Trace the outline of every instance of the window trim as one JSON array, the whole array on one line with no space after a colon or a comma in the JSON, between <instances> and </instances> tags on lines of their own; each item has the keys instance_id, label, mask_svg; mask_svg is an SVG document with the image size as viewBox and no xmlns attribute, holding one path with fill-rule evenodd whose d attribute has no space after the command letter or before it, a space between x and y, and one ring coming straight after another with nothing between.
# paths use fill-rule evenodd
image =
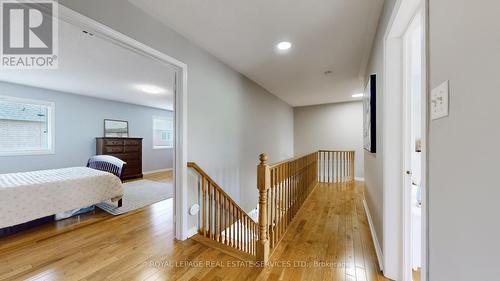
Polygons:
<instances>
[{"instance_id":1,"label":"window trim","mask_svg":"<svg viewBox=\"0 0 500 281\"><path fill-rule=\"evenodd\" d=\"M55 136L56 132L55 123L55 102L23 98L13 97L12 96L0 95L0 100L7 101L25 103L45 106L49 107L47 120L48 142L48 149L22 150L4 151L0 150L0 157L5 156L18 156L41 155L51 155L55 154Z\"/></svg>"},{"instance_id":2,"label":"window trim","mask_svg":"<svg viewBox=\"0 0 500 281\"><path fill-rule=\"evenodd\" d=\"M152 139L151 141L153 150L158 150L173 149L174 147L173 145L169 146L155 146L154 142L155 126L155 120L159 119L164 120L168 120L172 121L172 127L173 125L172 131L173 135L175 130L174 128L175 124L174 123L174 119L169 117L159 116L152 116ZM176 142L175 141L175 135L172 139L172 143Z\"/></svg>"}]
</instances>

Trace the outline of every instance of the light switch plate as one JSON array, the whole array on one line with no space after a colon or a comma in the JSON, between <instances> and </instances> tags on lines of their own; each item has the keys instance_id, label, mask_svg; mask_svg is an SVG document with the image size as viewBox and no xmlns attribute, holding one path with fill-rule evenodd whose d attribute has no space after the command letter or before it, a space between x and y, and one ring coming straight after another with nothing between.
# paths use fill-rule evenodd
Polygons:
<instances>
[{"instance_id":1,"label":"light switch plate","mask_svg":"<svg viewBox=\"0 0 500 281\"><path fill-rule=\"evenodd\" d=\"M431 97L430 102L431 120L433 120L445 117L449 115L449 81L445 81L445 82L435 88L431 92Z\"/></svg>"}]
</instances>

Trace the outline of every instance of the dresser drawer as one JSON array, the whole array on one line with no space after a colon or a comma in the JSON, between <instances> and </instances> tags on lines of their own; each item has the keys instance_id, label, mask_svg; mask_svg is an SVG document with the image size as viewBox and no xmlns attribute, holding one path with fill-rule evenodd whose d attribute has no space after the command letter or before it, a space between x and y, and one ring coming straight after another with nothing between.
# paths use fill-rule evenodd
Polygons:
<instances>
[{"instance_id":1,"label":"dresser drawer","mask_svg":"<svg viewBox=\"0 0 500 281\"><path fill-rule=\"evenodd\" d=\"M104 141L104 145L107 146L119 145L123 145L124 144L124 140L114 139L105 139Z\"/></svg>"},{"instance_id":2,"label":"dresser drawer","mask_svg":"<svg viewBox=\"0 0 500 281\"><path fill-rule=\"evenodd\" d=\"M118 158L126 162L128 161L126 160L132 160L143 159L141 158L140 158L138 153L123 153L119 154L108 154L110 155Z\"/></svg>"},{"instance_id":3,"label":"dresser drawer","mask_svg":"<svg viewBox=\"0 0 500 281\"><path fill-rule=\"evenodd\" d=\"M124 146L123 148L123 152L127 153L128 152L137 152L141 151L141 147L139 146Z\"/></svg>"},{"instance_id":4,"label":"dresser drawer","mask_svg":"<svg viewBox=\"0 0 500 281\"><path fill-rule=\"evenodd\" d=\"M125 162L127 163L126 166L137 166L142 165L142 161L137 159L129 159Z\"/></svg>"},{"instance_id":5,"label":"dresser drawer","mask_svg":"<svg viewBox=\"0 0 500 281\"><path fill-rule=\"evenodd\" d=\"M123 171L123 175L126 176L133 175L142 174L142 165L125 165Z\"/></svg>"},{"instance_id":6,"label":"dresser drawer","mask_svg":"<svg viewBox=\"0 0 500 281\"><path fill-rule=\"evenodd\" d=\"M108 146L104 147L104 152L107 153L123 153L124 151L124 147L122 146Z\"/></svg>"},{"instance_id":7,"label":"dresser drawer","mask_svg":"<svg viewBox=\"0 0 500 281\"><path fill-rule=\"evenodd\" d=\"M139 145L141 144L141 140L124 140L124 144L127 145Z\"/></svg>"}]
</instances>

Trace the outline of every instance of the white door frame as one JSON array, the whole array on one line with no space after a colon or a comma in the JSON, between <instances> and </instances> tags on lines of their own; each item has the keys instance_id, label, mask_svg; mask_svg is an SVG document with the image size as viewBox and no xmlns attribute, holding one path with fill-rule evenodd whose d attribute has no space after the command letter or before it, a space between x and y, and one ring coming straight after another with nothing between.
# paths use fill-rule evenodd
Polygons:
<instances>
[{"instance_id":1,"label":"white door frame","mask_svg":"<svg viewBox=\"0 0 500 281\"><path fill-rule=\"evenodd\" d=\"M428 26L428 18L427 14L428 0L397 0L384 37L384 77L383 116L383 212L383 235L384 275L390 279L408 281L404 273L406 268L411 268L411 261L408 257L407 247L408 243L408 228L404 227L407 222L404 215L405 207L404 177L405 172L404 157L404 105L404 71L403 66L404 46L403 35L418 9L422 9L424 28L424 45L427 46ZM427 170L426 166L427 156L427 137L428 133L427 102L428 89L427 84L428 51L426 47L423 59L422 71L425 93L422 97L424 116L422 123L422 255L422 280L427 280L428 256L427 213Z\"/></svg>"},{"instance_id":2,"label":"white door frame","mask_svg":"<svg viewBox=\"0 0 500 281\"><path fill-rule=\"evenodd\" d=\"M415 148L414 139L411 138L412 133L413 107L411 87L407 82L411 79L409 75L411 65L405 64L412 47L408 45L408 33L418 25L422 26L422 40L423 38L423 12L420 7L414 15L403 36L404 40L404 48L403 65L404 69L403 110L403 163L404 171L411 171L403 176L403 267L402 272L403 276L402 280L412 281L412 270L413 248L412 207L411 203L412 197L411 191L413 171L412 168L412 155ZM425 102L420 103L421 113L421 128L425 128ZM425 87L425 77L423 77L423 69L421 69L421 98L425 99L424 95ZM421 157L421 163L425 163L425 148L422 148ZM424 45L421 45L422 55L421 65L424 65L425 54L423 53ZM421 164L422 175L425 176L425 172L423 172L424 165ZM421 181L420 185L422 190L426 189L424 185ZM421 233L421 240L424 240L424 233Z\"/></svg>"},{"instance_id":3,"label":"white door frame","mask_svg":"<svg viewBox=\"0 0 500 281\"><path fill-rule=\"evenodd\" d=\"M188 238L187 227L187 207L187 115L188 108L187 103L187 65L176 59L146 45L90 18L60 4L59 5L57 18L66 22L82 28L89 29L95 34L102 38L163 63L175 66L179 69L176 81L175 92L174 119L175 117L175 151L174 155L175 171L174 179L175 183L174 194L174 214L175 236L177 240L184 240Z\"/></svg>"}]
</instances>

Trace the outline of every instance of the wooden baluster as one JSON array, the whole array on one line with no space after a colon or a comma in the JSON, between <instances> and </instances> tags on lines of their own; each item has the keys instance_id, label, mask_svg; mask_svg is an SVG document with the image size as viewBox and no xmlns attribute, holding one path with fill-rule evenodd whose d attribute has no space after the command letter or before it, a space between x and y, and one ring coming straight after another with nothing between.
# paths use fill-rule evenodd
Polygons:
<instances>
[{"instance_id":1,"label":"wooden baluster","mask_svg":"<svg viewBox=\"0 0 500 281\"><path fill-rule=\"evenodd\" d=\"M247 245L248 235L247 220L246 216L243 216L243 220L244 224L243 223L244 229L244 247L243 247L245 252L248 252L248 243Z\"/></svg>"},{"instance_id":2,"label":"wooden baluster","mask_svg":"<svg viewBox=\"0 0 500 281\"><path fill-rule=\"evenodd\" d=\"M269 203L268 203L270 214L270 220L269 224L270 224L269 230L270 244L271 247L274 247L274 228L273 223L275 219L274 217L275 213L275 205L274 201L275 191L275 171L273 168L271 171L270 169L271 176L271 180L269 196Z\"/></svg>"},{"instance_id":3,"label":"wooden baluster","mask_svg":"<svg viewBox=\"0 0 500 281\"><path fill-rule=\"evenodd\" d=\"M344 182L345 176L344 162L345 162L344 156L345 156L344 152L341 152L341 181Z\"/></svg>"},{"instance_id":4,"label":"wooden baluster","mask_svg":"<svg viewBox=\"0 0 500 281\"><path fill-rule=\"evenodd\" d=\"M288 162L287 165L287 184L288 196L287 207L288 219L289 223L287 224L290 224L291 220L292 217L290 216L292 215L291 210L292 195L291 182L291 162Z\"/></svg>"},{"instance_id":5,"label":"wooden baluster","mask_svg":"<svg viewBox=\"0 0 500 281\"><path fill-rule=\"evenodd\" d=\"M222 243L223 239L223 234L222 236L223 228L223 219L224 213L223 208L223 204L222 199L223 201L222 192L219 192L219 200L218 198L219 204L219 225L218 229L219 235L219 243Z\"/></svg>"},{"instance_id":6,"label":"wooden baluster","mask_svg":"<svg viewBox=\"0 0 500 281\"><path fill-rule=\"evenodd\" d=\"M320 165L317 165L316 169L317 169L318 182L321 182L320 173ZM321 151L318 151L316 158L317 163L320 163Z\"/></svg>"},{"instance_id":7,"label":"wooden baluster","mask_svg":"<svg viewBox=\"0 0 500 281\"><path fill-rule=\"evenodd\" d=\"M292 217L296 216L295 215L295 206L294 201L295 203L295 199L296 193L295 195L294 181L295 171L294 169L296 161L293 161L290 166L290 178L291 196L291 209Z\"/></svg>"},{"instance_id":8,"label":"wooden baluster","mask_svg":"<svg viewBox=\"0 0 500 281\"><path fill-rule=\"evenodd\" d=\"M211 189L211 185L210 181L207 182L208 196L208 213L207 224L208 222L207 228L208 238L210 238L211 240L212 234L212 230L213 232L212 225L212 206Z\"/></svg>"},{"instance_id":9,"label":"wooden baluster","mask_svg":"<svg viewBox=\"0 0 500 281\"><path fill-rule=\"evenodd\" d=\"M330 183L330 152L327 152L328 156L328 183Z\"/></svg>"},{"instance_id":10,"label":"wooden baluster","mask_svg":"<svg viewBox=\"0 0 500 281\"><path fill-rule=\"evenodd\" d=\"M345 152L341 153L343 154L343 164L342 162L343 168L343 182L345 182L346 176L346 170L345 166L346 162L346 154Z\"/></svg>"},{"instance_id":11,"label":"wooden baluster","mask_svg":"<svg viewBox=\"0 0 500 281\"><path fill-rule=\"evenodd\" d=\"M233 208L234 224L234 248L238 248L239 238L238 236L239 232L238 225L239 227L238 216L238 211L237 207L233 204Z\"/></svg>"},{"instance_id":12,"label":"wooden baluster","mask_svg":"<svg viewBox=\"0 0 500 281\"><path fill-rule=\"evenodd\" d=\"M274 231L274 245L276 245L278 239L279 231L279 200L280 196L279 189L279 171L277 166L275 169L275 188L274 186L275 192L275 199L274 206L275 212Z\"/></svg>"},{"instance_id":13,"label":"wooden baluster","mask_svg":"<svg viewBox=\"0 0 500 281\"><path fill-rule=\"evenodd\" d=\"M206 237L207 235L206 229L207 231L206 224L206 202L206 180L204 176L202 176L202 194L203 200L201 205L202 209L202 218L203 216L202 223L203 227L202 228L203 232L203 236Z\"/></svg>"},{"instance_id":14,"label":"wooden baluster","mask_svg":"<svg viewBox=\"0 0 500 281\"><path fill-rule=\"evenodd\" d=\"M214 188L214 233L215 231L214 236L215 241L219 241L219 237L218 220L218 214L219 210L218 205L218 193L217 189Z\"/></svg>"},{"instance_id":15,"label":"wooden baluster","mask_svg":"<svg viewBox=\"0 0 500 281\"><path fill-rule=\"evenodd\" d=\"M353 158L352 165L353 177L352 175L353 181L355 181L355 177L356 173L355 175L356 167L355 165L356 161L356 152L353 152Z\"/></svg>"},{"instance_id":16,"label":"wooden baluster","mask_svg":"<svg viewBox=\"0 0 500 281\"><path fill-rule=\"evenodd\" d=\"M239 209L235 207L236 211L235 213L236 213L236 247L238 249L240 249L241 238L240 237L240 229L241 223L239 217L240 217L239 210Z\"/></svg>"},{"instance_id":17,"label":"wooden baluster","mask_svg":"<svg viewBox=\"0 0 500 281\"><path fill-rule=\"evenodd\" d=\"M353 152L349 151L349 175L348 173L349 182L351 181L352 175L352 153Z\"/></svg>"},{"instance_id":18,"label":"wooden baluster","mask_svg":"<svg viewBox=\"0 0 500 281\"><path fill-rule=\"evenodd\" d=\"M351 180L351 152L348 152L347 155L348 156L347 167L348 171L347 176L347 181L350 182Z\"/></svg>"},{"instance_id":19,"label":"wooden baluster","mask_svg":"<svg viewBox=\"0 0 500 281\"><path fill-rule=\"evenodd\" d=\"M235 205L234 207L233 205L234 210L235 222L234 226L235 230L235 248L239 249L239 227L238 214L238 210Z\"/></svg>"},{"instance_id":20,"label":"wooden baluster","mask_svg":"<svg viewBox=\"0 0 500 281\"><path fill-rule=\"evenodd\" d=\"M340 165L341 173L341 182L345 181L344 180L344 166L343 168L344 160L344 154L343 152L339 152L341 153L341 161Z\"/></svg>"},{"instance_id":21,"label":"wooden baluster","mask_svg":"<svg viewBox=\"0 0 500 281\"><path fill-rule=\"evenodd\" d=\"M245 251L244 250L244 225L243 218L243 214L240 210L240 225L241 235L240 233L241 237L241 250Z\"/></svg>"},{"instance_id":22,"label":"wooden baluster","mask_svg":"<svg viewBox=\"0 0 500 281\"><path fill-rule=\"evenodd\" d=\"M279 171L279 175L280 193L280 198L281 196L280 203L280 230L279 234L280 240L282 235L284 226L284 197L283 170L283 165L280 165Z\"/></svg>"},{"instance_id":23,"label":"wooden baluster","mask_svg":"<svg viewBox=\"0 0 500 281\"><path fill-rule=\"evenodd\" d=\"M340 152L337 151L337 183L341 182L340 181Z\"/></svg>"},{"instance_id":24,"label":"wooden baluster","mask_svg":"<svg viewBox=\"0 0 500 281\"><path fill-rule=\"evenodd\" d=\"M238 228L238 249L242 250L242 235L241 230L242 232L241 223L241 213L239 209L237 211Z\"/></svg>"},{"instance_id":25,"label":"wooden baluster","mask_svg":"<svg viewBox=\"0 0 500 281\"><path fill-rule=\"evenodd\" d=\"M280 177L281 175L280 170L280 166L278 166L277 168L276 166L277 178L277 194L276 211L277 215L276 222L277 227L276 228L276 243L278 243L280 235L281 225L281 210L280 206L281 202L281 186Z\"/></svg>"},{"instance_id":26,"label":"wooden baluster","mask_svg":"<svg viewBox=\"0 0 500 281\"><path fill-rule=\"evenodd\" d=\"M267 212L266 205L267 207L267 191L270 185L270 171L269 167L266 163L268 158L264 153L259 156L260 162L257 169L257 186L259 190L259 241L257 251L257 260L264 262L268 262L269 256L269 242L267 233L268 229Z\"/></svg>"},{"instance_id":27,"label":"wooden baluster","mask_svg":"<svg viewBox=\"0 0 500 281\"><path fill-rule=\"evenodd\" d=\"M349 170L348 169L348 152L343 153L345 154L345 161L344 165L345 173L345 182L347 182L348 174Z\"/></svg>"},{"instance_id":28,"label":"wooden baluster","mask_svg":"<svg viewBox=\"0 0 500 281\"><path fill-rule=\"evenodd\" d=\"M251 253L250 242L249 244L250 234L250 225L249 218L247 217L245 217L246 235L246 248L248 253Z\"/></svg>"},{"instance_id":29,"label":"wooden baluster","mask_svg":"<svg viewBox=\"0 0 500 281\"><path fill-rule=\"evenodd\" d=\"M284 201L284 229L285 231L288 225L288 199L289 195L288 188L288 163L285 163L283 166L283 176L284 192L285 196Z\"/></svg>"},{"instance_id":30,"label":"wooden baluster","mask_svg":"<svg viewBox=\"0 0 500 281\"><path fill-rule=\"evenodd\" d=\"M239 216L239 245L240 245L239 249L242 250L243 250L243 227L242 216L243 216L241 211L238 212Z\"/></svg>"},{"instance_id":31,"label":"wooden baluster","mask_svg":"<svg viewBox=\"0 0 500 281\"><path fill-rule=\"evenodd\" d=\"M323 168L323 182L326 182L326 163L325 165L326 161L326 156L325 152L321 153L323 154L323 166L322 164Z\"/></svg>"},{"instance_id":32,"label":"wooden baluster","mask_svg":"<svg viewBox=\"0 0 500 281\"><path fill-rule=\"evenodd\" d=\"M229 216L229 200L226 196L225 199L225 244L228 245L229 245L229 229L230 225Z\"/></svg>"},{"instance_id":33,"label":"wooden baluster","mask_svg":"<svg viewBox=\"0 0 500 281\"><path fill-rule=\"evenodd\" d=\"M231 236L229 240L229 245L232 247L234 247L234 219L233 204L232 201L229 207L230 216L231 220L231 228L229 230L229 235Z\"/></svg>"}]
</instances>

